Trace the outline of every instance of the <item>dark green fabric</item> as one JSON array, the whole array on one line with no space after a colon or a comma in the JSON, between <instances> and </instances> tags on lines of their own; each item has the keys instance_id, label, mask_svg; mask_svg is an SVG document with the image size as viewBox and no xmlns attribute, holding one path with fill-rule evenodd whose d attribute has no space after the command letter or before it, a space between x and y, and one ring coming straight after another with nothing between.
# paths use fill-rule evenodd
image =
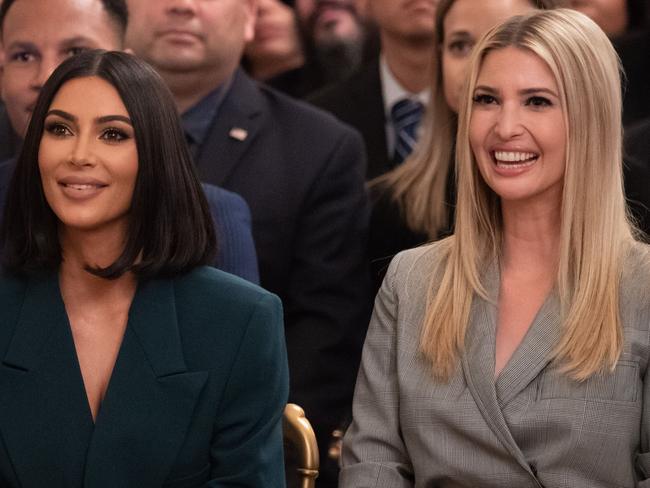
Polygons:
<instances>
[{"instance_id":1,"label":"dark green fabric","mask_svg":"<svg viewBox=\"0 0 650 488\"><path fill-rule=\"evenodd\" d=\"M139 286L130 311L127 328L101 409L93 423L56 274L23 280L4 277L0 283L0 487L140 487L284 487L281 418L288 393L288 378L281 306L277 297L238 278L211 268L200 268L175 280L152 280Z\"/></svg>"}]
</instances>

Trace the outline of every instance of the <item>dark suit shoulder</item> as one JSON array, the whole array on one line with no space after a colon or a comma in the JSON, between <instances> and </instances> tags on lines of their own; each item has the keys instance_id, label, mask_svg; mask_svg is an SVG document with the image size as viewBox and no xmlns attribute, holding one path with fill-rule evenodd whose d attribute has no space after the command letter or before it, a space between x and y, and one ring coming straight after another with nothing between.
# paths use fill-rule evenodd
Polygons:
<instances>
[{"instance_id":1,"label":"dark suit shoulder","mask_svg":"<svg viewBox=\"0 0 650 488\"><path fill-rule=\"evenodd\" d=\"M383 104L381 82L378 59L364 66L346 79L338 83L329 86L311 95L307 100L314 105L335 114L340 118L352 112L361 105L370 105Z\"/></svg>"},{"instance_id":2,"label":"dark suit shoulder","mask_svg":"<svg viewBox=\"0 0 650 488\"><path fill-rule=\"evenodd\" d=\"M260 85L260 91L266 102L273 120L285 120L291 122L282 126L283 130L299 134L303 138L309 139L315 137L322 141L326 137L348 135L356 135L356 130L347 124L339 120L328 112L305 102L291 98L265 85ZM297 141L302 143L304 139Z\"/></svg>"}]
</instances>

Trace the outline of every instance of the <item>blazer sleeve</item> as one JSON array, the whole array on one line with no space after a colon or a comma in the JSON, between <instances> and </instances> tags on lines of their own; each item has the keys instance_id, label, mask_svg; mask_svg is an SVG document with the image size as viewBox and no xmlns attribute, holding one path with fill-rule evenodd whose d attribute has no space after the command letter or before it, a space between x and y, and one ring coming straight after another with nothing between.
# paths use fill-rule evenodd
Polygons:
<instances>
[{"instance_id":1,"label":"blazer sleeve","mask_svg":"<svg viewBox=\"0 0 650 488\"><path fill-rule=\"evenodd\" d=\"M215 266L223 271L236 275L253 283L259 284L259 274L257 257L252 234L251 214L247 203L242 197L235 193L223 189L214 185L203 183L204 193L208 202L213 220L217 237L217 256Z\"/></svg>"},{"instance_id":2,"label":"blazer sleeve","mask_svg":"<svg viewBox=\"0 0 650 488\"><path fill-rule=\"evenodd\" d=\"M641 428L641 448L636 458L636 465L639 476L638 488L650 488L650 367L647 367L645 375L643 379L643 406Z\"/></svg>"},{"instance_id":3,"label":"blazer sleeve","mask_svg":"<svg viewBox=\"0 0 650 488\"><path fill-rule=\"evenodd\" d=\"M391 264L378 294L364 347L361 365L354 395L352 423L344 438L342 456L343 465L340 476L340 488L410 488L414 486L413 470L401 434L399 422L399 390L397 370L397 315L398 303L395 291L396 270L400 259L399 254Z\"/></svg>"},{"instance_id":4,"label":"blazer sleeve","mask_svg":"<svg viewBox=\"0 0 650 488\"><path fill-rule=\"evenodd\" d=\"M223 399L215 415L216 420L211 451L211 480L206 485L212 488L236 487L241 488L281 488L285 486L282 429L282 418L288 395L288 371L281 303L275 295L264 294L252 311L236 359L232 365Z\"/></svg>"}]
</instances>

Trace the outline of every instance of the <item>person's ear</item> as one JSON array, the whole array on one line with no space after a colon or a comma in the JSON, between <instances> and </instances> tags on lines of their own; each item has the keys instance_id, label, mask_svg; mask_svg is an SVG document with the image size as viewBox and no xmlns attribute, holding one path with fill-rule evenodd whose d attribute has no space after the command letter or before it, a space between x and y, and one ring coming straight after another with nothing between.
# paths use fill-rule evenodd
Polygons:
<instances>
[{"instance_id":1,"label":"person's ear","mask_svg":"<svg viewBox=\"0 0 650 488\"><path fill-rule=\"evenodd\" d=\"M244 35L244 39L246 43L250 42L254 39L256 22L259 5L257 0L241 0L244 2L244 6L246 13L246 17Z\"/></svg>"}]
</instances>

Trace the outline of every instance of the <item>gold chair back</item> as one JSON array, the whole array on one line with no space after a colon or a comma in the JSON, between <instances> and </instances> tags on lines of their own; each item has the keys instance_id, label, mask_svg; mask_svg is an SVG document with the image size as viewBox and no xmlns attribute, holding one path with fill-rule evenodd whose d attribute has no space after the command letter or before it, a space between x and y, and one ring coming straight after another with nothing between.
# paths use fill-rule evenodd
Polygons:
<instances>
[{"instance_id":1,"label":"gold chair back","mask_svg":"<svg viewBox=\"0 0 650 488\"><path fill-rule=\"evenodd\" d=\"M319 453L315 435L310 423L305 416L304 410L296 404L289 403L285 406L283 421L283 430L284 436L296 449L299 455L297 471L301 480L301 488L315 488L315 481L318 476L319 470Z\"/></svg>"}]
</instances>

